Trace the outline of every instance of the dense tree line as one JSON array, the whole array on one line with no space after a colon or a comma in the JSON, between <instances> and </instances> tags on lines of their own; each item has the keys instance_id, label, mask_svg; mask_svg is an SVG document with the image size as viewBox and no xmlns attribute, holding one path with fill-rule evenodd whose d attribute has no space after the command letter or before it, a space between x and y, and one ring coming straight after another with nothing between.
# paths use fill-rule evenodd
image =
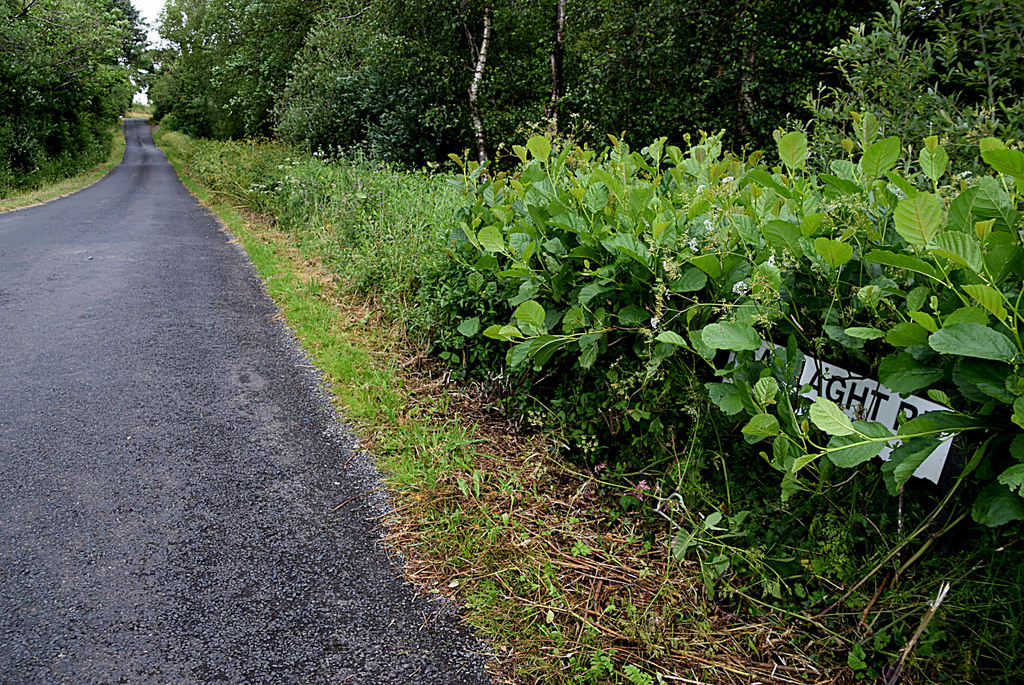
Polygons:
<instances>
[{"instance_id":1,"label":"dense tree line","mask_svg":"<svg viewBox=\"0 0 1024 685\"><path fill-rule=\"evenodd\" d=\"M111 128L130 102L135 89L131 82L131 70L141 55L145 39L137 11L129 0L0 0L0 192L76 171L108 154Z\"/></svg>"},{"instance_id":2,"label":"dense tree line","mask_svg":"<svg viewBox=\"0 0 1024 685\"><path fill-rule=\"evenodd\" d=\"M556 121L559 127L598 142L610 131L642 139L726 127L738 141L764 145L773 129L788 116L801 116L805 94L821 80L833 84L836 72L825 63L825 50L847 35L850 27L884 6L881 1L681 0L387 0L300 2L293 0L169 0L161 29L172 50L150 95L158 114L190 134L218 137L276 134L314 149L364 145L375 157L413 163L442 159L450 152L470 148L480 155L493 156L500 143L521 137L524 127Z\"/></svg>"},{"instance_id":3,"label":"dense tree line","mask_svg":"<svg viewBox=\"0 0 1024 685\"><path fill-rule=\"evenodd\" d=\"M672 141L691 131L726 129L729 144L771 147L771 132L788 120L849 121L848 111L878 109L885 124L927 129L937 117L954 126L1010 134L1021 120L1018 94L1024 86L1024 16L1015 0L912 0L902 4L859 0L443 0L168 0L160 30L170 46L150 95L160 118L190 134L220 138L276 135L314 150L361 147L377 158L416 164L444 159L448 153L471 149L482 159L495 156L502 143L521 139L528 128L556 128L593 143L604 142L605 133L622 133L641 142L666 134Z\"/></svg>"}]
</instances>

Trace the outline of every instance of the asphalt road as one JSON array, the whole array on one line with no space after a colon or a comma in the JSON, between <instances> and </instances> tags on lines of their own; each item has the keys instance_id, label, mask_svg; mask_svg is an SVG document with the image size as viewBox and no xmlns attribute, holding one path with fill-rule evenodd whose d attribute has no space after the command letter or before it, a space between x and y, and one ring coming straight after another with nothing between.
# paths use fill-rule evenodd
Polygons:
<instances>
[{"instance_id":1,"label":"asphalt road","mask_svg":"<svg viewBox=\"0 0 1024 685\"><path fill-rule=\"evenodd\" d=\"M0 683L21 683L487 683L479 645L443 604L418 599L383 552L373 519L385 506L379 497L365 496L332 514L333 507L378 484L376 473L330 407L314 373L281 323L245 255L184 189L161 151L154 147L147 122L128 120L125 160L103 180L78 194L0 217Z\"/></svg>"}]
</instances>

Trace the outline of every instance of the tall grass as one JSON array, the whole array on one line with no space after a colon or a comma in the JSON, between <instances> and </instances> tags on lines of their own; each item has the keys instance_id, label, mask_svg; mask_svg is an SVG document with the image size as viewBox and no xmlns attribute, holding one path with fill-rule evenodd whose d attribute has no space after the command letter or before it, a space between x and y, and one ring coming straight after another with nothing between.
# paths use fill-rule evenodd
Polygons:
<instances>
[{"instance_id":1,"label":"tall grass","mask_svg":"<svg viewBox=\"0 0 1024 685\"><path fill-rule=\"evenodd\" d=\"M330 159L307 155L293 148L269 141L197 141L177 132L159 133L161 145L171 148L197 178L214 192L260 215L272 218L278 230L291 233L303 254L324 263L337 276L340 287L370 299L391 323L423 318L412 314L416 292L423 277L443 256L461 197L444 177L420 171L404 171L359 157Z\"/></svg>"}]
</instances>

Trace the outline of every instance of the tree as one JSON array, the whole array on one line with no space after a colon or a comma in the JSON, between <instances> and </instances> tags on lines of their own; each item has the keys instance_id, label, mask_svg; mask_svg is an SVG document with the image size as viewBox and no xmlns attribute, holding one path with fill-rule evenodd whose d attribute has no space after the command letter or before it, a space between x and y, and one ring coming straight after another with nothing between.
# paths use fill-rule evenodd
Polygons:
<instances>
[{"instance_id":1,"label":"tree","mask_svg":"<svg viewBox=\"0 0 1024 685\"><path fill-rule=\"evenodd\" d=\"M135 25L105 0L0 0L0 166L0 191L71 173L105 156L111 142L110 129L130 102L133 91L125 64L120 61Z\"/></svg>"}]
</instances>

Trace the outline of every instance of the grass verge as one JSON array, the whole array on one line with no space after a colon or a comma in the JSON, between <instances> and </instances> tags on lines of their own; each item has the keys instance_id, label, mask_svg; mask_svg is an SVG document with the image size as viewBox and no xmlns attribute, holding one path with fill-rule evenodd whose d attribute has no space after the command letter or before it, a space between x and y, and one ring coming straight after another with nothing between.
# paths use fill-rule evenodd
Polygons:
<instances>
[{"instance_id":1,"label":"grass verge","mask_svg":"<svg viewBox=\"0 0 1024 685\"><path fill-rule=\"evenodd\" d=\"M818 667L804 650L811 645L820 657L822 642L832 638L822 626L804 624L769 608L740 616L733 613L734 602L713 599L714 570L694 561L675 561L665 543L665 526L624 514L614 501L626 488L556 459L542 437L514 425L470 388L451 383L445 368L406 348L375 308L348 289L298 231L278 231L271 222L237 208L193 179L170 147L164 147L187 187L218 215L246 251L303 348L323 372L347 418L359 424L361 435L385 471L394 512L383 522L389 542L406 559L405 572L425 593L451 595L464 607L466 619L491 641L496 681L507 682L582 683L652 683L842 682L850 671ZM837 654L849 646L836 638Z\"/></svg>"},{"instance_id":2,"label":"grass verge","mask_svg":"<svg viewBox=\"0 0 1024 685\"><path fill-rule=\"evenodd\" d=\"M0 213L37 205L74 193L87 187L98 181L119 164L123 156L125 148L125 141L123 128L119 127L114 134L110 153L107 159L89 170L75 176L59 180L20 194L0 199Z\"/></svg>"}]
</instances>

